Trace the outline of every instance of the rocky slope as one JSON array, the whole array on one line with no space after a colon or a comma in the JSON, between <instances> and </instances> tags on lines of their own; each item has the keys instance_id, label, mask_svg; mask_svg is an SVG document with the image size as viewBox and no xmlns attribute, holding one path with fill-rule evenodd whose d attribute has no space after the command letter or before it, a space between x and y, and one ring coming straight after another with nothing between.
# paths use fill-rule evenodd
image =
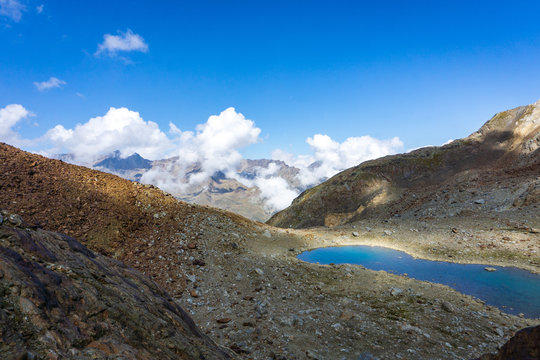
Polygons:
<instances>
[{"instance_id":1,"label":"rocky slope","mask_svg":"<svg viewBox=\"0 0 540 360\"><path fill-rule=\"evenodd\" d=\"M220 348L199 330L189 316L175 302L171 297L147 277L119 262L94 253L71 237L43 230L25 223L20 216L0 211L0 330L1 334L0 351L3 359L108 359L112 358L149 359L231 359L231 353Z\"/></svg>"},{"instance_id":2,"label":"rocky slope","mask_svg":"<svg viewBox=\"0 0 540 360\"><path fill-rule=\"evenodd\" d=\"M153 279L162 285L170 279L174 279L174 287L169 287L170 293L183 292L185 285L185 279L175 266L165 267L154 261L137 261L141 256L152 259L167 255L152 245L166 241L166 252L179 251L189 243L195 244L211 235L192 230L209 216L217 217L224 223L233 225L239 233L253 226L248 220L232 213L184 203L154 187L139 184L108 174L22 151L5 144L0 144L0 203L4 209L20 214L31 224L37 224L47 230L61 232L76 238L93 250L112 256L152 275Z\"/></svg>"},{"instance_id":3,"label":"rocky slope","mask_svg":"<svg viewBox=\"0 0 540 360\"><path fill-rule=\"evenodd\" d=\"M512 211L520 207L529 207L522 212L525 219L538 223L538 211L534 207L540 200L540 102L531 105L520 107L497 114L477 132L465 138L441 147L428 147L407 153L368 161L338 174L327 181L302 193L288 208L274 215L267 223L275 226L301 228L316 226L335 226L370 218L387 218L394 215L414 219L431 217L466 216L477 213Z\"/></svg>"}]
</instances>

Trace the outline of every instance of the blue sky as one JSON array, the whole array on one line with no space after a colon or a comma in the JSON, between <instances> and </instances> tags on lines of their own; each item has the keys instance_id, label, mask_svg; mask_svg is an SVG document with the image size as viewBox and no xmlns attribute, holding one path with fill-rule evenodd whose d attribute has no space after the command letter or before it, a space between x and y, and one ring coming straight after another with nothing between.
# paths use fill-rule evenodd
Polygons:
<instances>
[{"instance_id":1,"label":"blue sky","mask_svg":"<svg viewBox=\"0 0 540 360\"><path fill-rule=\"evenodd\" d=\"M540 96L540 3L536 1L376 1L62 1L0 0L0 108L17 103L35 115L22 119L12 129L25 139L37 139L59 123L67 130L106 114L111 106L138 112L145 121L154 121L165 134L171 121L182 131L193 131L210 117L232 106L261 129L258 141L242 143L238 150L247 158L268 158L276 148L295 154L306 154L311 151L306 139L322 133L340 144L350 137L370 136L380 140L399 137L405 150L465 136L474 131L498 111L535 102ZM141 38L147 49L97 52L106 35L125 36L128 31ZM52 76L62 82L41 92L34 83L47 82ZM29 144L25 148L38 150L46 144Z\"/></svg>"}]
</instances>

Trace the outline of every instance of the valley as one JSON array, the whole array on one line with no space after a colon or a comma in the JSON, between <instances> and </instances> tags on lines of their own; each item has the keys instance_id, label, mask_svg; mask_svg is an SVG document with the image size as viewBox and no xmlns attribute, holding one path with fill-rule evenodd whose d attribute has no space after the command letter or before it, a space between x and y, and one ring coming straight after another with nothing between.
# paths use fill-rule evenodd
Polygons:
<instances>
[{"instance_id":1,"label":"valley","mask_svg":"<svg viewBox=\"0 0 540 360\"><path fill-rule=\"evenodd\" d=\"M428 148L368 162L339 174L320 185L303 193L290 207L275 215L268 223L282 227L263 224L223 210L185 203L153 186L130 181L108 174L29 153L1 143L0 148L0 202L4 211L22 216L26 222L18 225L21 229L36 228L64 233L79 240L91 250L123 262L167 291L174 303L192 317L200 331L240 359L455 359L476 358L496 351L520 328L538 325L540 320L511 315L443 285L415 280L407 276L369 270L361 266L309 264L295 257L303 251L321 247L360 244L382 246L400 250L419 258L465 263L512 266L540 273L539 192L538 103L494 116L480 132L441 148ZM23 341L2 345L44 355L44 344ZM97 358L128 355L125 347L98 347ZM61 351L85 353L92 342L73 343L61 340ZM8 236L1 236L10 248L19 246ZM501 128L505 130L505 136L492 138ZM10 292L14 302L22 295ZM140 346L131 342L130 352ZM52 266L53 271L62 271L62 267ZM456 158L466 159L456 166ZM110 301L105 307L114 308Z\"/></svg>"}]
</instances>

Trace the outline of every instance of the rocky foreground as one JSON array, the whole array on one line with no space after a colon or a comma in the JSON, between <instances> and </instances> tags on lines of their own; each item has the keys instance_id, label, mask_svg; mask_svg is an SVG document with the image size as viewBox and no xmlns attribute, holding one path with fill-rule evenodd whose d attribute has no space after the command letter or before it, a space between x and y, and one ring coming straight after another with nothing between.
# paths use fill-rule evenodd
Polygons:
<instances>
[{"instance_id":1,"label":"rocky foreground","mask_svg":"<svg viewBox=\"0 0 540 360\"><path fill-rule=\"evenodd\" d=\"M0 328L1 334L0 351L3 359L107 359L111 358L154 359L229 359L231 353L219 347L199 330L192 320L173 299L147 277L119 262L94 253L71 237L43 230L25 223L20 216L1 210L0 219Z\"/></svg>"}]
</instances>

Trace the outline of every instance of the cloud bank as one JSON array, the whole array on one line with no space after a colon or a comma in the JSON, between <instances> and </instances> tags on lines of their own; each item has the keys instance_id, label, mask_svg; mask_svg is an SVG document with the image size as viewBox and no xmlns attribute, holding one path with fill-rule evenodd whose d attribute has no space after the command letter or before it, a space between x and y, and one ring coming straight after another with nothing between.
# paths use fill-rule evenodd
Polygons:
<instances>
[{"instance_id":1,"label":"cloud bank","mask_svg":"<svg viewBox=\"0 0 540 360\"><path fill-rule=\"evenodd\" d=\"M5 107L0 109L0 141L7 143L14 146L23 146L28 145L30 141L28 140L21 139L20 135L12 128L21 121L21 120L34 115L20 104L10 104Z\"/></svg>"},{"instance_id":2,"label":"cloud bank","mask_svg":"<svg viewBox=\"0 0 540 360\"><path fill-rule=\"evenodd\" d=\"M53 88L58 88L62 86L67 84L66 82L55 77L50 77L49 80L41 82L35 82L33 83L36 87L38 91L42 92Z\"/></svg>"},{"instance_id":3,"label":"cloud bank","mask_svg":"<svg viewBox=\"0 0 540 360\"><path fill-rule=\"evenodd\" d=\"M359 164L365 161L396 153L403 149L403 142L397 137L386 140L381 140L373 138L369 136L353 137L347 138L344 142L340 143L333 140L327 135L317 134L305 140L310 146L313 153L308 155L301 155L297 156L278 149L272 153L272 159L281 160L290 165L299 168L300 172L298 178L303 186L312 186L319 183L343 170Z\"/></svg>"},{"instance_id":4,"label":"cloud bank","mask_svg":"<svg viewBox=\"0 0 540 360\"><path fill-rule=\"evenodd\" d=\"M257 186L260 190L260 196L269 210L276 211L285 208L302 191L327 179L340 171L359 164L364 161L395 153L403 149L403 144L399 138L381 140L369 136L351 137L340 143L323 134L317 134L306 139L311 149L310 154L296 155L277 149L272 154L272 161L253 162L248 166L239 150L261 141L261 129L231 106L219 114L210 116L207 121L196 126L194 131L183 130L171 122L167 133L161 130L156 122L144 120L139 113L128 109L111 107L105 115L92 118L71 128L58 125L47 131L40 141L49 143L50 149L40 152L51 157L61 153L70 153L74 163L90 165L100 158L119 150L123 158L136 152L145 158L155 160L168 158L170 160L160 162L142 175L141 182L154 184L166 191L179 195L204 188L213 176L221 172L225 177L234 179L249 187ZM23 142L12 127L20 120L32 114L21 105L11 104L0 110L0 139L17 145Z\"/></svg>"},{"instance_id":5,"label":"cloud bank","mask_svg":"<svg viewBox=\"0 0 540 360\"><path fill-rule=\"evenodd\" d=\"M125 108L117 108L111 107L105 115L92 118L84 124L77 124L74 129L66 129L63 125L58 125L48 131L43 138L53 144L53 148L46 151L51 155L63 152L67 152L73 154L75 162L82 163L92 162L100 156L109 154L116 150L120 150L122 156L128 156L136 152L147 159L158 159L165 155L173 146L167 135L160 130L157 123L150 121L144 121L140 114Z\"/></svg>"},{"instance_id":6,"label":"cloud bank","mask_svg":"<svg viewBox=\"0 0 540 360\"><path fill-rule=\"evenodd\" d=\"M100 44L98 44L98 48L95 55L106 54L113 56L120 52L124 52L137 51L145 53L148 52L148 45L143 38L139 35L134 33L132 30L129 29L125 32L118 31L118 35L105 34L103 42Z\"/></svg>"},{"instance_id":7,"label":"cloud bank","mask_svg":"<svg viewBox=\"0 0 540 360\"><path fill-rule=\"evenodd\" d=\"M176 144L175 155L179 158L173 163L169 164L165 167L156 167L143 175L141 181L154 184L168 191L175 192L184 191L188 186L201 184L218 171L225 173L228 177L233 177L239 164L243 158L238 150L261 140L259 137L261 130L255 126L254 122L245 118L243 114L237 112L234 108L230 107L219 114L210 116L206 123L197 125L195 132L189 131L182 131L171 122L169 133L175 137L172 141ZM171 177L171 172L178 174L173 180ZM198 171L193 172L194 163Z\"/></svg>"}]
</instances>

